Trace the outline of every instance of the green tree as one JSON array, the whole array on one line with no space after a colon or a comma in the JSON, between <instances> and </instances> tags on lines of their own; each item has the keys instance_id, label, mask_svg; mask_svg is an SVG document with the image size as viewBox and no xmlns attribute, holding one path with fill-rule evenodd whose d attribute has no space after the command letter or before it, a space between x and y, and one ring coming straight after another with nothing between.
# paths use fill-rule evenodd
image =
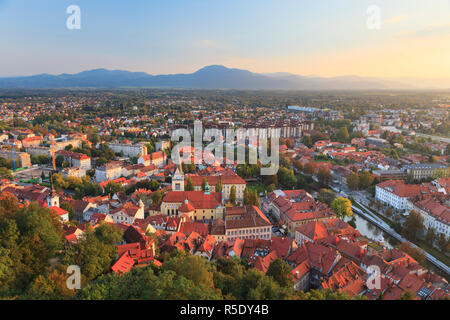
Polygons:
<instances>
[{"instance_id":1,"label":"green tree","mask_svg":"<svg viewBox=\"0 0 450 320\"><path fill-rule=\"evenodd\" d=\"M186 182L185 191L194 191L194 185L191 178L189 177Z\"/></svg>"},{"instance_id":2,"label":"green tree","mask_svg":"<svg viewBox=\"0 0 450 320\"><path fill-rule=\"evenodd\" d=\"M433 245L437 238L436 232L435 232L434 228L430 227L427 231L426 238L427 243L428 243L433 246Z\"/></svg>"},{"instance_id":3,"label":"green tree","mask_svg":"<svg viewBox=\"0 0 450 320\"><path fill-rule=\"evenodd\" d=\"M318 171L317 176L319 183L321 187L327 187L329 184L332 178L331 173L329 169L325 167L320 167Z\"/></svg>"},{"instance_id":4,"label":"green tree","mask_svg":"<svg viewBox=\"0 0 450 320\"><path fill-rule=\"evenodd\" d=\"M337 197L332 201L330 206L332 210L336 213L337 217L342 219L345 217L349 217L353 215L352 206L352 204L350 200L346 198L342 197Z\"/></svg>"},{"instance_id":5,"label":"green tree","mask_svg":"<svg viewBox=\"0 0 450 320\"><path fill-rule=\"evenodd\" d=\"M354 173L347 178L347 186L352 190L358 190L359 186L359 178L358 174Z\"/></svg>"},{"instance_id":6,"label":"green tree","mask_svg":"<svg viewBox=\"0 0 450 320\"><path fill-rule=\"evenodd\" d=\"M359 176L359 187L361 190L365 190L366 189L372 184L373 180L373 178L372 173L371 173L368 171L363 171Z\"/></svg>"},{"instance_id":7,"label":"green tree","mask_svg":"<svg viewBox=\"0 0 450 320\"><path fill-rule=\"evenodd\" d=\"M156 190L158 191L153 192L151 196L152 202L153 204L158 205L161 203L162 199L162 192L160 190Z\"/></svg>"},{"instance_id":8,"label":"green tree","mask_svg":"<svg viewBox=\"0 0 450 320\"><path fill-rule=\"evenodd\" d=\"M440 249L444 254L448 254L450 252L449 247L450 243L449 239L447 239L443 233L440 233L437 239L437 244Z\"/></svg>"},{"instance_id":9,"label":"green tree","mask_svg":"<svg viewBox=\"0 0 450 320\"><path fill-rule=\"evenodd\" d=\"M222 182L220 178L219 178L217 183L215 187L215 192L222 192L223 188Z\"/></svg>"},{"instance_id":10,"label":"green tree","mask_svg":"<svg viewBox=\"0 0 450 320\"><path fill-rule=\"evenodd\" d=\"M0 179L8 179L12 181L13 179L12 171L5 167L0 167Z\"/></svg>"},{"instance_id":11,"label":"green tree","mask_svg":"<svg viewBox=\"0 0 450 320\"><path fill-rule=\"evenodd\" d=\"M195 285L203 285L210 288L214 287L213 278L213 273L211 267L206 260L201 257L188 254L182 254L171 259L163 264L162 271L171 270L175 272L178 276L182 276L194 282Z\"/></svg>"},{"instance_id":12,"label":"green tree","mask_svg":"<svg viewBox=\"0 0 450 320\"><path fill-rule=\"evenodd\" d=\"M122 185L115 182L111 181L104 187L104 194L114 194L125 191L124 187Z\"/></svg>"},{"instance_id":13,"label":"green tree","mask_svg":"<svg viewBox=\"0 0 450 320\"><path fill-rule=\"evenodd\" d=\"M55 165L58 167L62 167L64 161L65 161L63 156L59 155L57 155L55 159Z\"/></svg>"},{"instance_id":14,"label":"green tree","mask_svg":"<svg viewBox=\"0 0 450 320\"><path fill-rule=\"evenodd\" d=\"M402 231L402 235L411 241L415 241L417 239L418 235L420 235L424 232L423 218L420 213L414 210L412 210L409 215L405 221L403 225Z\"/></svg>"},{"instance_id":15,"label":"green tree","mask_svg":"<svg viewBox=\"0 0 450 320\"><path fill-rule=\"evenodd\" d=\"M229 196L230 202L233 205L237 204L236 203L236 188L233 184L230 190L230 198Z\"/></svg>"},{"instance_id":16,"label":"green tree","mask_svg":"<svg viewBox=\"0 0 450 320\"><path fill-rule=\"evenodd\" d=\"M205 191L206 186L207 182L207 180L205 176L202 180L202 184L201 185L202 191Z\"/></svg>"},{"instance_id":17,"label":"green tree","mask_svg":"<svg viewBox=\"0 0 450 320\"><path fill-rule=\"evenodd\" d=\"M274 280L282 287L291 287L293 284L292 269L289 264L288 264L284 261L279 258L275 260L270 264L267 272L266 275L273 277Z\"/></svg>"},{"instance_id":18,"label":"green tree","mask_svg":"<svg viewBox=\"0 0 450 320\"><path fill-rule=\"evenodd\" d=\"M281 185L288 189L292 189L296 187L297 184L297 180L294 174L293 170L287 169L289 168L280 167L278 171L278 179Z\"/></svg>"},{"instance_id":19,"label":"green tree","mask_svg":"<svg viewBox=\"0 0 450 320\"><path fill-rule=\"evenodd\" d=\"M75 215L75 210L73 206L68 202L61 202L60 204L60 208L64 209L64 210L68 211L69 215L69 220L72 221L74 219Z\"/></svg>"},{"instance_id":20,"label":"green tree","mask_svg":"<svg viewBox=\"0 0 450 320\"><path fill-rule=\"evenodd\" d=\"M317 199L321 202L328 204L326 205L331 205L332 201L336 198L336 194L334 191L327 189L320 189L319 192Z\"/></svg>"},{"instance_id":21,"label":"green tree","mask_svg":"<svg viewBox=\"0 0 450 320\"><path fill-rule=\"evenodd\" d=\"M345 143L350 141L350 136L348 130L346 126L344 126L339 129L336 134L336 140L340 142Z\"/></svg>"},{"instance_id":22,"label":"green tree","mask_svg":"<svg viewBox=\"0 0 450 320\"><path fill-rule=\"evenodd\" d=\"M247 188L244 189L244 194L243 201L244 205L250 205L251 201L251 199L250 190Z\"/></svg>"}]
</instances>

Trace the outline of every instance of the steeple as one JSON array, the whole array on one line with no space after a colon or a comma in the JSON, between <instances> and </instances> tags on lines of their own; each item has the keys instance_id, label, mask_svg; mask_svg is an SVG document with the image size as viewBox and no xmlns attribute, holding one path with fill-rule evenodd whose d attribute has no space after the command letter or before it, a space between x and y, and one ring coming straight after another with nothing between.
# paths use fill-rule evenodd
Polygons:
<instances>
[{"instance_id":1,"label":"steeple","mask_svg":"<svg viewBox=\"0 0 450 320\"><path fill-rule=\"evenodd\" d=\"M210 193L210 189L208 181L206 181L204 194L207 195L211 194Z\"/></svg>"},{"instance_id":2,"label":"steeple","mask_svg":"<svg viewBox=\"0 0 450 320\"><path fill-rule=\"evenodd\" d=\"M174 175L172 179L172 191L184 191L184 176L183 172L182 167L183 166L179 165L176 170Z\"/></svg>"}]
</instances>

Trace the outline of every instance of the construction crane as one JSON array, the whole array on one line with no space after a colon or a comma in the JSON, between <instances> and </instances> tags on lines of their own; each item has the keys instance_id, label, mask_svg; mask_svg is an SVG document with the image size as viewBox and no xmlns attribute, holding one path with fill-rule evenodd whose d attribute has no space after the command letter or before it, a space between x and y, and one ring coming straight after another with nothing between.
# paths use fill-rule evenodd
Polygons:
<instances>
[{"instance_id":1,"label":"construction crane","mask_svg":"<svg viewBox=\"0 0 450 320\"><path fill-rule=\"evenodd\" d=\"M30 170L31 180L33 180L33 165L30 160Z\"/></svg>"},{"instance_id":2,"label":"construction crane","mask_svg":"<svg viewBox=\"0 0 450 320\"><path fill-rule=\"evenodd\" d=\"M54 141L53 136L51 139L51 149L52 159L53 171L57 172L56 171L55 156Z\"/></svg>"},{"instance_id":3,"label":"construction crane","mask_svg":"<svg viewBox=\"0 0 450 320\"><path fill-rule=\"evenodd\" d=\"M51 146L52 164L52 169L50 177L51 187L51 193L53 194L54 189L53 182L53 173L54 175L57 171L56 169L55 154L54 143L54 139L52 136L51 141Z\"/></svg>"},{"instance_id":4,"label":"construction crane","mask_svg":"<svg viewBox=\"0 0 450 320\"><path fill-rule=\"evenodd\" d=\"M12 158L13 172L17 171L16 170L16 155L14 145L12 148Z\"/></svg>"}]
</instances>

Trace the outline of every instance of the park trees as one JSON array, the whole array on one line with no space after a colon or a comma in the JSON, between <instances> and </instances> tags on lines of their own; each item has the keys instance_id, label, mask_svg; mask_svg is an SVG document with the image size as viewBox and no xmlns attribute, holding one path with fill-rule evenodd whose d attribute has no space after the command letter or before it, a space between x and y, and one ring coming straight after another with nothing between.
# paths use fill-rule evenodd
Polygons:
<instances>
[{"instance_id":1,"label":"park trees","mask_svg":"<svg viewBox=\"0 0 450 320\"><path fill-rule=\"evenodd\" d=\"M367 189L371 185L373 181L373 177L371 173L368 171L363 171L359 176L359 187L362 191L363 190Z\"/></svg>"},{"instance_id":2,"label":"park trees","mask_svg":"<svg viewBox=\"0 0 450 320\"><path fill-rule=\"evenodd\" d=\"M318 199L319 201L328 204L326 205L331 205L332 201L336 198L336 192L333 191L329 189L321 189L319 190Z\"/></svg>"},{"instance_id":3,"label":"park trees","mask_svg":"<svg viewBox=\"0 0 450 320\"><path fill-rule=\"evenodd\" d=\"M232 205L235 205L236 203L236 187L233 185L230 190L230 195L229 200Z\"/></svg>"},{"instance_id":4,"label":"park trees","mask_svg":"<svg viewBox=\"0 0 450 320\"><path fill-rule=\"evenodd\" d=\"M325 167L320 167L318 171L317 176L319 183L321 187L327 187L329 184L332 178L332 177L331 173L329 169Z\"/></svg>"},{"instance_id":5,"label":"park trees","mask_svg":"<svg viewBox=\"0 0 450 320\"><path fill-rule=\"evenodd\" d=\"M408 217L403 225L402 231L402 235L406 237L408 240L413 241L417 240L418 235L420 235L424 232L423 217L417 211L413 210L412 210L409 215Z\"/></svg>"},{"instance_id":6,"label":"park trees","mask_svg":"<svg viewBox=\"0 0 450 320\"><path fill-rule=\"evenodd\" d=\"M0 179L6 179L13 180L13 176L11 170L5 167L0 167Z\"/></svg>"},{"instance_id":7,"label":"park trees","mask_svg":"<svg viewBox=\"0 0 450 320\"><path fill-rule=\"evenodd\" d=\"M332 201L330 206L332 210L336 213L337 217L342 219L345 217L349 217L353 215L352 206L352 204L350 200L346 198L342 197L337 197Z\"/></svg>"},{"instance_id":8,"label":"park trees","mask_svg":"<svg viewBox=\"0 0 450 320\"><path fill-rule=\"evenodd\" d=\"M292 268L284 261L279 258L275 260L270 264L267 272L266 275L270 276L282 287L288 287L292 286Z\"/></svg>"},{"instance_id":9,"label":"park trees","mask_svg":"<svg viewBox=\"0 0 450 320\"><path fill-rule=\"evenodd\" d=\"M189 177L186 182L185 191L194 191L194 185L191 178Z\"/></svg>"},{"instance_id":10,"label":"park trees","mask_svg":"<svg viewBox=\"0 0 450 320\"><path fill-rule=\"evenodd\" d=\"M358 190L359 186L359 177L357 173L352 173L347 179L347 186L352 190Z\"/></svg>"},{"instance_id":11,"label":"park trees","mask_svg":"<svg viewBox=\"0 0 450 320\"><path fill-rule=\"evenodd\" d=\"M284 167L280 167L278 173L278 180L282 186L286 188L287 189L292 189L296 186L297 182L297 180L294 174L293 170Z\"/></svg>"}]
</instances>

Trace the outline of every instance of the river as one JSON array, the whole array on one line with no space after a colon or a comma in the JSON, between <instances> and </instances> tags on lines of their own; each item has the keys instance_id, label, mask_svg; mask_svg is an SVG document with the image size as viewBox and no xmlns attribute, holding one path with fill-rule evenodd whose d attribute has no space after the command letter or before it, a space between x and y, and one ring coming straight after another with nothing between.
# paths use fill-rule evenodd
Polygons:
<instances>
[{"instance_id":1,"label":"river","mask_svg":"<svg viewBox=\"0 0 450 320\"><path fill-rule=\"evenodd\" d=\"M354 217L356 226L356 228L360 233L362 235L372 240L376 241L380 241L380 235L382 235L385 241L385 246L388 250L394 248L394 246L399 244L398 240L397 240L379 228L356 213L351 217L346 219L347 222Z\"/></svg>"}]
</instances>

